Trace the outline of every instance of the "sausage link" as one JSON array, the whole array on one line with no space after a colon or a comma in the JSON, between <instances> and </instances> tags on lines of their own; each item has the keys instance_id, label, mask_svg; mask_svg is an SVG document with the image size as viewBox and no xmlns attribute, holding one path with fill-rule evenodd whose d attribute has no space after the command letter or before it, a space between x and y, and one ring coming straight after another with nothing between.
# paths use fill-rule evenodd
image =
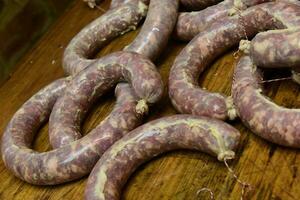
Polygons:
<instances>
[{"instance_id":1,"label":"sausage link","mask_svg":"<svg viewBox=\"0 0 300 200\"><path fill-rule=\"evenodd\" d=\"M155 60L167 44L169 36L172 32L175 25L177 19L178 9L179 0L150 0L149 11L146 20L139 34L131 44L124 49L126 51L131 51L136 52L145 56L151 60Z\"/></svg>"},{"instance_id":2,"label":"sausage link","mask_svg":"<svg viewBox=\"0 0 300 200\"><path fill-rule=\"evenodd\" d=\"M95 167L90 174L85 192L85 200L115 200L120 199L122 187L137 167L146 161L162 153L177 149L188 149L201 151L217 157L221 162L225 159L233 159L235 155L234 151L239 142L240 134L235 128L221 121L208 118L188 115L173 115L175 116L166 117L150 122L134 130L114 144L101 158L97 163Z\"/></svg>"},{"instance_id":3,"label":"sausage link","mask_svg":"<svg viewBox=\"0 0 300 200\"><path fill-rule=\"evenodd\" d=\"M282 23L284 29L280 30L272 30L265 32L260 33L256 35L252 41L245 42L243 49L247 54L248 52L250 56L255 65L266 68L272 68L285 67L292 68L296 71L300 71L299 64L300 66L300 59L298 55L300 55L300 4L292 1L284 0L271 4L265 4L262 8L271 15ZM294 77L295 81L297 81L297 77Z\"/></svg>"},{"instance_id":4,"label":"sausage link","mask_svg":"<svg viewBox=\"0 0 300 200\"><path fill-rule=\"evenodd\" d=\"M186 8L190 10L200 10L212 5L216 4L222 1L223 0L182 0L180 1L182 5Z\"/></svg>"},{"instance_id":5,"label":"sausage link","mask_svg":"<svg viewBox=\"0 0 300 200\"><path fill-rule=\"evenodd\" d=\"M113 110L107 118L87 135L83 138L61 148L46 152L39 153L30 148L34 136L39 127L46 121L57 98L63 93L65 86L65 82L60 80L51 84L39 92L26 102L15 114L9 123L3 136L1 148L3 160L6 166L14 175L31 184L44 185L50 185L62 183L74 180L82 177L90 172L100 157L105 151L110 146L118 139L141 123L141 116L135 113L136 102L138 99L128 84L123 83L118 85L116 89L117 102Z\"/></svg>"},{"instance_id":6,"label":"sausage link","mask_svg":"<svg viewBox=\"0 0 300 200\"><path fill-rule=\"evenodd\" d=\"M241 119L246 126L251 129L254 133L268 141L281 145L290 147L299 148L300 146L300 109L288 109L277 105L262 94L262 86L259 84L263 79L261 71L257 68L249 56L243 56L238 63L235 69L232 90L234 104Z\"/></svg>"},{"instance_id":7,"label":"sausage link","mask_svg":"<svg viewBox=\"0 0 300 200\"><path fill-rule=\"evenodd\" d=\"M273 30L257 34L251 42L250 55L255 64L261 67L299 67L300 62L299 58L300 52L300 42L299 38L300 34L300 3L296 4L293 2L290 4L287 3L291 1L283 1L283 3L277 3L278 6L272 9L267 10L273 12L276 17L283 23L286 29L282 30ZM283 12L279 12L278 9L284 10Z\"/></svg>"},{"instance_id":8,"label":"sausage link","mask_svg":"<svg viewBox=\"0 0 300 200\"><path fill-rule=\"evenodd\" d=\"M296 28L290 28L282 30L273 30L266 32L261 33L256 36L251 42L250 52L251 58L257 66L261 67L270 68L286 67L291 68L299 68L300 64L300 25Z\"/></svg>"},{"instance_id":9,"label":"sausage link","mask_svg":"<svg viewBox=\"0 0 300 200\"><path fill-rule=\"evenodd\" d=\"M85 2L90 8L94 8L103 1L101 0L83 0L83 2Z\"/></svg>"},{"instance_id":10,"label":"sausage link","mask_svg":"<svg viewBox=\"0 0 300 200\"><path fill-rule=\"evenodd\" d=\"M146 20L140 33L136 39L128 46L127 51L131 51L136 52L154 60L166 44L176 22L178 5L178 0L152 0L149 7L149 11ZM81 121L87 110L87 106L93 102L87 100L84 104L80 101L81 109L69 103L65 104L70 100L61 99L55 108L50 118L49 134L50 142L54 148L57 148L75 140L81 138L80 127ZM145 95L150 103L156 102L155 97L149 97L157 94L160 96L161 88L161 82L155 81L151 88L142 88L137 91L141 96ZM105 85L107 86L102 85L101 88L97 88L99 95L103 94L107 89L114 85L118 78L114 79L107 79ZM113 56L100 61L97 63L107 62L107 66L113 62L117 65L120 59ZM144 112L142 109L146 109L145 112L147 111L146 105L143 105L143 101L137 106L141 111L138 112ZM149 94L142 94L139 92L143 89L150 89ZM71 96L78 96L78 90L74 89L75 92L71 95L67 93L68 98ZM140 83L146 81L138 79L136 86L140 86ZM62 114L60 113L63 107L69 107L63 111L68 113ZM136 54L123 54L129 57ZM141 76L143 73L147 74L147 72L141 72L142 68L140 68ZM159 91L154 91L154 85ZM92 93L84 94L84 96L88 96ZM127 58L130 60L135 58ZM158 15L155 13L162 13ZM118 59L115 61L112 59ZM134 78L136 75L132 75ZM96 93L92 94L96 96ZM70 110L74 110L71 113Z\"/></svg>"},{"instance_id":11,"label":"sausage link","mask_svg":"<svg viewBox=\"0 0 300 200\"><path fill-rule=\"evenodd\" d=\"M212 93L198 87L198 77L211 62L227 50L237 44L246 34L250 37L254 35L259 31L281 25L281 24L273 20L272 16L265 12L257 6L258 7L252 7L241 14L247 24L245 27L240 21L240 17L236 15L226 19L217 21L210 27L198 34L181 52L176 58L170 72L169 81L169 96L174 107L181 113L187 113L207 116L224 120L227 118L234 119L236 114L232 104L232 99L218 93Z\"/></svg>"},{"instance_id":12,"label":"sausage link","mask_svg":"<svg viewBox=\"0 0 300 200\"><path fill-rule=\"evenodd\" d=\"M195 12L184 12L180 13L177 22L174 32L174 36L175 38L180 40L189 41L199 33L205 30L206 26L207 27L215 21L228 15L228 10L232 8L233 5L232 0L225 0L218 4L209 7L201 11Z\"/></svg>"},{"instance_id":13,"label":"sausage link","mask_svg":"<svg viewBox=\"0 0 300 200\"><path fill-rule=\"evenodd\" d=\"M182 5L186 8L190 10L199 10L205 8L209 6L217 3L223 0L180 0L181 5ZM149 4L150 0L112 0L110 6L111 9L127 3L136 3L139 1L141 1L147 5ZM91 0L94 1L96 0Z\"/></svg>"},{"instance_id":14,"label":"sausage link","mask_svg":"<svg viewBox=\"0 0 300 200\"><path fill-rule=\"evenodd\" d=\"M203 31L209 27L217 20L222 20L226 19L230 17L229 15L234 7L241 9L245 9L252 6L265 2L272 1L270 0L256 0L246 1L226 0L214 5L209 7L203 10L195 12L184 12L180 13L177 22L174 32L174 37L179 40L189 41L193 38L199 33ZM241 3L245 1L242 5Z\"/></svg>"},{"instance_id":15,"label":"sausage link","mask_svg":"<svg viewBox=\"0 0 300 200\"><path fill-rule=\"evenodd\" d=\"M277 1L275 0L233 0L234 2L234 6L238 9L247 9L247 8L258 4L262 4L263 3Z\"/></svg>"},{"instance_id":16,"label":"sausage link","mask_svg":"<svg viewBox=\"0 0 300 200\"><path fill-rule=\"evenodd\" d=\"M135 52L143 55L151 60L155 60L166 45L169 37L175 25L177 19L178 9L179 0L163 0L165 1L157 0L151 0L150 5L149 11L145 22L139 34L133 42L127 46L124 50L126 51ZM132 5L136 4L149 5L149 0L115 0L111 2L111 8L115 9L116 8L121 7L128 4ZM89 63L94 61L83 59L84 61ZM87 37L85 33L83 31L82 36ZM87 64L84 64L80 66L87 66ZM84 49L83 52L87 52Z\"/></svg>"},{"instance_id":17,"label":"sausage link","mask_svg":"<svg viewBox=\"0 0 300 200\"><path fill-rule=\"evenodd\" d=\"M81 137L80 130L80 125L83 118L93 103L98 98L120 81L125 80L131 83L135 93L140 99L136 107L136 112L139 114L148 113L148 108L147 104L156 102L161 98L163 91L163 84L160 75L153 64L149 60L138 54L127 52L117 52L106 56L98 60L87 68L74 77L63 96L59 98L52 111L49 122L49 137L51 145L55 148L59 147L74 141Z\"/></svg>"},{"instance_id":18,"label":"sausage link","mask_svg":"<svg viewBox=\"0 0 300 200\"><path fill-rule=\"evenodd\" d=\"M155 60L158 56L167 43L171 33L175 25L177 19L178 9L179 0L163 0L165 1L157 0L151 0L150 2L148 15L142 28L139 34L132 43L131 43L123 50L138 53L150 59L151 60ZM112 8L119 7L128 4L138 4L140 1L147 5L149 4L149 0L114 0L110 3Z\"/></svg>"},{"instance_id":19,"label":"sausage link","mask_svg":"<svg viewBox=\"0 0 300 200\"><path fill-rule=\"evenodd\" d=\"M64 71L68 74L73 75L77 73L95 61L94 59L88 59L91 57L102 47L110 41L116 37L125 33L131 30L135 30L138 24L142 18L146 15L147 11L147 6L140 2L137 4L126 4L118 7L114 9L108 11L100 17L95 20L88 25L79 32L71 41L65 50L63 60L63 65Z\"/></svg>"}]
</instances>

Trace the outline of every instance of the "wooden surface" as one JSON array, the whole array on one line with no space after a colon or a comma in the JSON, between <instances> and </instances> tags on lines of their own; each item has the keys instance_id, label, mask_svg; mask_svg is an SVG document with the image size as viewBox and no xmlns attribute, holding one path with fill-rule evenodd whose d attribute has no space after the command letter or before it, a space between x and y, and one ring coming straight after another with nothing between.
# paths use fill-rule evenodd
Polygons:
<instances>
[{"instance_id":1,"label":"wooden surface","mask_svg":"<svg viewBox=\"0 0 300 200\"><path fill-rule=\"evenodd\" d=\"M1 39L0 48L0 84L8 77L9 73L13 71L13 68L16 64L24 55L38 40L48 29L51 24L58 18L73 0L12 0L0 0L0 41Z\"/></svg>"},{"instance_id":2,"label":"wooden surface","mask_svg":"<svg viewBox=\"0 0 300 200\"><path fill-rule=\"evenodd\" d=\"M155 200L162 199L182 200L187 199L209 199L209 195L204 193L197 197L196 191L204 187L211 188L215 193L217 199L240 199L241 189L223 164L214 158L203 153L182 150L165 154L156 158L140 167L136 173L132 176L124 188L123 199ZM61 61L63 49L77 32L89 22L101 14L100 10L90 10L82 2L77 0L75 4L63 15L50 32L46 34L34 49L20 62L15 73L0 88L0 129L1 135L11 117L24 102L45 85L58 78L63 76ZM242 140L237 151L237 158L230 164L239 177L252 185L255 189L248 195L253 199L295 200L300 198L300 173L298 169L300 165L298 150L283 148L266 142L253 134L237 120L230 123L241 131ZM46 187L30 185L16 178L6 169L1 160L0 165L0 199L82 199L86 182L86 178L67 184ZM200 77L200 85L210 90L230 94L230 90L232 71L235 61L231 52L221 58ZM265 84L269 95L275 102L288 107L300 107L299 96L299 86L290 81ZM100 99L92 110L84 123L83 130L86 133L94 127L110 112L115 100L111 93ZM176 56L186 44L170 41L168 47L156 63L166 85L169 70ZM164 99L152 109L147 121L163 116L175 114L168 98L166 89ZM100 52L99 56L121 49L136 37L138 30L121 37L114 41ZM39 151L51 150L48 142L47 125L41 129L32 147ZM109 2L104 2L101 6L107 10ZM276 72L275 76L283 76L281 72Z\"/></svg>"}]
</instances>

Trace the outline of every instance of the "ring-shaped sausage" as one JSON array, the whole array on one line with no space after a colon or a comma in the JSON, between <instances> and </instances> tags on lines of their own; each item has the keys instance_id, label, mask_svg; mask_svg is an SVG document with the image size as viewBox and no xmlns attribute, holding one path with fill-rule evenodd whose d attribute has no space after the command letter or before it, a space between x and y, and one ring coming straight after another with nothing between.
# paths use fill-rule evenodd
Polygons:
<instances>
[{"instance_id":1,"label":"ring-shaped sausage","mask_svg":"<svg viewBox=\"0 0 300 200\"><path fill-rule=\"evenodd\" d=\"M70 75L74 75L96 61L96 59L90 59L98 50L110 41L118 36L123 34L131 30L135 30L137 25L146 15L148 7L144 4L142 2L138 2L138 4L125 4L121 6L115 8L108 11L85 27L72 39L66 48L64 52L63 61L63 66L65 73Z\"/></svg>"},{"instance_id":2,"label":"ring-shaped sausage","mask_svg":"<svg viewBox=\"0 0 300 200\"><path fill-rule=\"evenodd\" d=\"M31 144L37 131L42 124L47 121L53 106L59 96L61 96L66 87L66 79L61 79L52 83L40 91L32 97L14 114L5 131L2 140L1 148L2 158L6 166L14 175L27 182L32 184L43 185L51 185L63 183L80 178L89 173L102 154L117 140L141 123L141 116L136 114L135 110L137 98L128 84L123 83L118 85L115 91L117 99L116 105L110 115L103 120L104 121L84 137L63 147L47 152L37 152L31 149Z\"/></svg>"},{"instance_id":3,"label":"ring-shaped sausage","mask_svg":"<svg viewBox=\"0 0 300 200\"><path fill-rule=\"evenodd\" d=\"M238 14L237 12L240 12L247 9L249 7L259 4L271 1L273 0L225 0L215 5L210 6L205 9L199 11L193 12L183 12L179 13L179 15L176 26L174 32L174 37L179 40L189 41L195 37L199 33L203 31L209 27L217 20L229 18L231 15Z\"/></svg>"},{"instance_id":4,"label":"ring-shaped sausage","mask_svg":"<svg viewBox=\"0 0 300 200\"><path fill-rule=\"evenodd\" d=\"M252 132L268 141L281 145L296 148L300 148L300 109L288 109L277 105L262 93L262 89L261 82L263 78L261 71L253 62L249 56L243 56L239 61L235 69L234 76L234 81L232 87L232 92L234 104L237 110L237 112L242 121Z\"/></svg>"},{"instance_id":5,"label":"ring-shaped sausage","mask_svg":"<svg viewBox=\"0 0 300 200\"><path fill-rule=\"evenodd\" d=\"M226 97L218 93L212 93L200 88L197 83L199 74L216 58L230 48L234 46L247 35L249 38L264 30L276 29L286 29L286 24L289 19L294 20L291 18L277 18L278 13L284 13L283 16L294 15L290 11L300 12L298 5L286 2L271 2L252 7L241 13L241 16L233 16L227 19L217 21L210 27L198 34L181 52L177 57L171 69L169 80L169 93L173 106L181 113L187 113L207 116L224 120L228 118L233 120L236 116L231 97ZM245 23L240 22L241 18Z\"/></svg>"},{"instance_id":6,"label":"ring-shaped sausage","mask_svg":"<svg viewBox=\"0 0 300 200\"><path fill-rule=\"evenodd\" d=\"M233 159L235 154L234 152L239 142L240 134L235 128L221 121L209 118L189 115L173 115L175 116L164 117L150 122L141 126L134 130L114 144L99 160L90 174L85 192L85 200L120 200L122 188L129 177L139 165L162 153L178 149L188 149L201 151L217 157L221 161L228 159Z\"/></svg>"},{"instance_id":7,"label":"ring-shaped sausage","mask_svg":"<svg viewBox=\"0 0 300 200\"><path fill-rule=\"evenodd\" d=\"M175 25L178 11L178 0L151 0L149 7L149 11L146 19L140 32L133 42L128 45L125 49L125 51L138 53L149 59L154 60L165 47ZM49 131L50 142L54 148L57 148L68 143L80 138L81 137L80 130L80 122L82 117L75 117L74 114L80 115L80 111L88 109L79 108L70 104L67 109L62 107L67 107L64 102L69 102L69 100L61 99L55 108L53 113L50 118L50 133ZM146 101L139 101L137 112L148 112ZM147 101L153 102L149 96L160 92L152 90L148 96ZM80 95L76 91L73 95L67 94L68 98L71 96L76 96ZM114 63L118 63L118 58L112 56L109 60L117 59ZM60 114L61 110L65 110L62 112L68 113L68 118L65 114ZM161 86L157 84L157 90L161 90ZM145 75L141 71L140 75L145 76L147 72L145 71ZM104 62L102 58L98 63ZM70 112L70 110L77 110L76 112ZM130 55L132 54L124 53L124 55ZM139 60L137 55L135 59ZM84 94L88 96L92 94ZM84 105L88 105L87 101ZM160 83L156 81L155 84ZM136 75L131 76L135 77ZM82 105L81 101L80 105Z\"/></svg>"},{"instance_id":8,"label":"ring-shaped sausage","mask_svg":"<svg viewBox=\"0 0 300 200\"><path fill-rule=\"evenodd\" d=\"M91 65L76 75L69 84L63 96L58 99L53 108L49 122L49 137L51 145L55 148L57 148L81 138L80 127L81 123L85 115L93 103L108 90L121 81L126 81L131 83L134 93L140 98L137 102L136 111L137 114L144 114L148 112L148 104L156 103L161 97L163 93L163 82L154 64L146 58L136 53L120 51L110 54L99 59Z\"/></svg>"}]
</instances>

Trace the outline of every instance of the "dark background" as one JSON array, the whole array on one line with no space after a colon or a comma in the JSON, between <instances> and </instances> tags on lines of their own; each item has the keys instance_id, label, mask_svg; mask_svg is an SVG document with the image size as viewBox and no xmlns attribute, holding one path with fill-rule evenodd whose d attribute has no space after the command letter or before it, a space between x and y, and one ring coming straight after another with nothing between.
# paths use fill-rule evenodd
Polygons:
<instances>
[{"instance_id":1,"label":"dark background","mask_svg":"<svg viewBox=\"0 0 300 200\"><path fill-rule=\"evenodd\" d=\"M53 23L67 8L73 0L0 0L0 85L5 79L9 78L9 74L13 71L16 64L24 54L30 50L38 40L49 28Z\"/></svg>"}]
</instances>

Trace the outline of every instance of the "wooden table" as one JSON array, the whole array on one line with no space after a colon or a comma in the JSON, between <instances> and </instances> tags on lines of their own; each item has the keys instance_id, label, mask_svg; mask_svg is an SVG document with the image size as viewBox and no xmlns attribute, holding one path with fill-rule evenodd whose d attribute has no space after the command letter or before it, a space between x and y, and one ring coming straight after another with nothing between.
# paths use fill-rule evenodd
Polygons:
<instances>
[{"instance_id":1,"label":"wooden table","mask_svg":"<svg viewBox=\"0 0 300 200\"><path fill-rule=\"evenodd\" d=\"M204 187L213 189L217 199L239 199L241 194L241 188L223 164L214 158L203 153L188 151L177 151L162 155L143 165L138 170L130 179L125 187L123 195L123 199L172 199L176 200L191 199L209 199L209 195L205 192L197 197L197 190ZM64 48L75 34L83 27L102 13L98 10L91 10L78 0L69 9L35 47L19 64L15 73L0 88L0 129L1 135L11 117L24 102L40 89L52 81L64 75L61 65L61 60ZM232 124L241 131L242 140L237 151L237 158L230 164L240 179L247 181L255 188L249 195L252 199L273 199L279 200L300 199L300 163L297 159L299 155L297 150L280 147L267 142L256 136L243 126L240 121L236 120ZM71 183L55 186L34 186L26 183L14 177L5 167L1 160L0 165L0 199L82 199L86 182L86 178ZM218 60L211 68L206 70L200 79L200 84L208 90L222 92L228 95L230 94L232 72L235 61L231 52ZM288 107L300 107L299 94L299 86L290 81L267 84L267 93L276 103ZM112 93L102 98L92 110L84 123L83 132L86 133L94 127L110 112L115 100ZM169 70L176 56L186 44L170 41L169 46L164 52L156 63L166 85ZM152 108L149 117L144 121L149 121L162 116L171 115L175 113L168 98L166 91L164 97L159 104ZM134 39L139 31L135 31L118 38L100 52L99 56L120 50ZM39 151L46 151L51 149L48 144L47 125L41 129L32 147ZM101 5L104 9L108 8L109 2L107 1Z\"/></svg>"}]
</instances>

